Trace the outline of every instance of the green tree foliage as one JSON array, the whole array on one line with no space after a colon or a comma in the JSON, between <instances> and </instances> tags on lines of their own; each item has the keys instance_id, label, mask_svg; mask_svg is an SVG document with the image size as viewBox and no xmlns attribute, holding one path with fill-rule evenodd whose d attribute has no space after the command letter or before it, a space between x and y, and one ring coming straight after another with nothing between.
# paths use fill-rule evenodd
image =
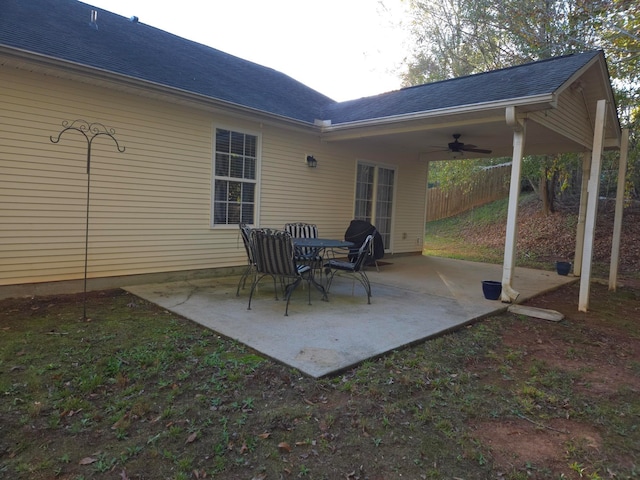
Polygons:
<instances>
[{"instance_id":1,"label":"green tree foliage","mask_svg":"<svg viewBox=\"0 0 640 480\"><path fill-rule=\"evenodd\" d=\"M638 126L640 90L640 11L639 2L632 0L408 0L412 17L411 28L415 43L403 77L406 86L447 79L561 55L602 48L606 54L623 123L632 126ZM578 175L581 162L577 155L547 155L527 158L524 173L529 182L540 195L547 210L552 212L557 194L570 188ZM627 192L637 193L638 134L635 128L631 134L629 173L632 187ZM460 171L470 167L461 164L454 167L436 167L440 176L451 172L464 183L469 174Z\"/></svg>"},{"instance_id":2,"label":"green tree foliage","mask_svg":"<svg viewBox=\"0 0 640 480\"><path fill-rule=\"evenodd\" d=\"M429 185L435 185L444 190L449 190L455 187L460 187L463 192L467 193L472 190L476 182L476 173L489 165L497 165L511 161L510 157L506 159L471 159L461 158L461 159L437 161L432 163L429 170Z\"/></svg>"}]
</instances>

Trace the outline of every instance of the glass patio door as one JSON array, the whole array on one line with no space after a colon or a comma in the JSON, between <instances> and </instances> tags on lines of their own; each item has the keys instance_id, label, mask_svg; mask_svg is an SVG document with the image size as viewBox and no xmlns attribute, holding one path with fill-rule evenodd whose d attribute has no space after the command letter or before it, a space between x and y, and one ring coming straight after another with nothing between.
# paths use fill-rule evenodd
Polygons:
<instances>
[{"instance_id":1,"label":"glass patio door","mask_svg":"<svg viewBox=\"0 0 640 480\"><path fill-rule=\"evenodd\" d=\"M376 226L383 239L385 250L390 249L392 221L394 187L395 179L395 169L359 161L357 168L356 191L354 213L354 219L367 221Z\"/></svg>"}]
</instances>

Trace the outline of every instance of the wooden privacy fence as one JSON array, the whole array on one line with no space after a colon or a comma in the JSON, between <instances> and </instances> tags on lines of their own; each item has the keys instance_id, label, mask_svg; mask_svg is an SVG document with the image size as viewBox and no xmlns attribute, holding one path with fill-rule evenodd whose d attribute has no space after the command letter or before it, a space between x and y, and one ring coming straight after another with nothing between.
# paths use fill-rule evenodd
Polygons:
<instances>
[{"instance_id":1,"label":"wooden privacy fence","mask_svg":"<svg viewBox=\"0 0 640 480\"><path fill-rule=\"evenodd\" d=\"M437 187L429 188L427 195L427 210L426 221L432 221L453 216L471 209L508 196L511 164L503 164L482 169L478 172L472 185L466 188L454 187L444 189Z\"/></svg>"}]
</instances>

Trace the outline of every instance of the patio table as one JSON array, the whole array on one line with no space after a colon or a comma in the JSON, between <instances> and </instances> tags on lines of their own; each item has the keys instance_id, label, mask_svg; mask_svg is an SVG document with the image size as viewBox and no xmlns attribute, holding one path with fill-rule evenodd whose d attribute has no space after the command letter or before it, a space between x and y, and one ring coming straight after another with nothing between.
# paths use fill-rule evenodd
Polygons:
<instances>
[{"instance_id":1,"label":"patio table","mask_svg":"<svg viewBox=\"0 0 640 480\"><path fill-rule=\"evenodd\" d=\"M340 248L349 248L354 246L353 242L342 240L337 239L317 238L293 238L294 246L298 248L303 248L305 247L315 249L318 251L329 249Z\"/></svg>"},{"instance_id":2,"label":"patio table","mask_svg":"<svg viewBox=\"0 0 640 480\"><path fill-rule=\"evenodd\" d=\"M322 251L337 249L347 249L354 246L354 243L345 240L321 238L293 238L294 247L299 248L305 248L313 250L318 256ZM323 295L323 300L328 300L327 293L325 287L315 279L314 271L312 267L311 272L311 281L314 285Z\"/></svg>"}]
</instances>

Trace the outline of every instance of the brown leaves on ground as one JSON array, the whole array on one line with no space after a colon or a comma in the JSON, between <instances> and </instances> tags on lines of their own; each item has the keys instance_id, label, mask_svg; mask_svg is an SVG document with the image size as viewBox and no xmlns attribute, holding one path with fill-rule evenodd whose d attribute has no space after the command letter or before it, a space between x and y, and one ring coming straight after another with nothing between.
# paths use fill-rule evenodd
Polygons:
<instances>
[{"instance_id":1,"label":"brown leaves on ground","mask_svg":"<svg viewBox=\"0 0 640 480\"><path fill-rule=\"evenodd\" d=\"M557 206L557 212L549 215L544 214L539 200L534 198L520 204L518 216L518 232L517 251L519 255L533 257L553 263L558 260L574 261L578 216L578 205L575 203ZM619 271L621 275L637 274L640 269L640 244L637 240L640 236L640 204L634 203L624 209L622 220ZM599 205L593 249L593 261L607 266L610 262L615 212L615 202L611 200L603 200ZM504 247L505 225L474 225L462 232L466 240L475 244L500 249Z\"/></svg>"}]
</instances>

